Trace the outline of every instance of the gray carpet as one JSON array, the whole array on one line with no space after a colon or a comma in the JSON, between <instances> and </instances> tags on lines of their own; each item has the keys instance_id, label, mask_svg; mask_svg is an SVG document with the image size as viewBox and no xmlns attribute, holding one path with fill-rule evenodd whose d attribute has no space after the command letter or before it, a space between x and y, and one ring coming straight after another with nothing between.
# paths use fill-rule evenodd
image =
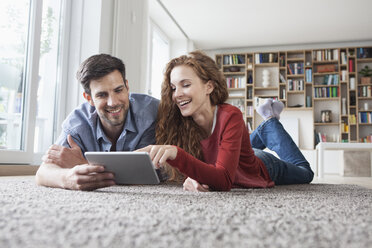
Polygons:
<instances>
[{"instance_id":1,"label":"gray carpet","mask_svg":"<svg viewBox=\"0 0 372 248\"><path fill-rule=\"evenodd\" d=\"M306 185L278 186L271 189L241 189L230 192L219 192L197 193L184 192L180 186L174 185L146 186L117 186L90 192L69 191L35 186L33 177L0 179L0 247L194 247L358 247L372 247L372 190L357 186L320 184Z\"/></svg>"}]
</instances>

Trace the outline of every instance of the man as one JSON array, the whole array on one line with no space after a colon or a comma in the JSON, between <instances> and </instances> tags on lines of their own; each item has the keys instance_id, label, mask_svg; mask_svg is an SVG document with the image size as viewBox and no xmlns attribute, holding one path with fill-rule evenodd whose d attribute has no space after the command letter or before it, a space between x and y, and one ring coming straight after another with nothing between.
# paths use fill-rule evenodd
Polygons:
<instances>
[{"instance_id":1,"label":"man","mask_svg":"<svg viewBox=\"0 0 372 248\"><path fill-rule=\"evenodd\" d=\"M156 118L159 101L149 96L140 94L129 94L129 86L125 76L125 66L120 59L104 54L92 56L82 63L77 73L77 78L85 90L83 96L87 101L71 112L62 125L62 132L54 145L51 146L43 158L43 162L37 172L36 177L37 184L45 186L77 190L91 190L114 185L113 174L108 172L104 172L104 166L90 165L83 155L85 151L132 151L155 143L155 130Z\"/></svg>"}]
</instances>

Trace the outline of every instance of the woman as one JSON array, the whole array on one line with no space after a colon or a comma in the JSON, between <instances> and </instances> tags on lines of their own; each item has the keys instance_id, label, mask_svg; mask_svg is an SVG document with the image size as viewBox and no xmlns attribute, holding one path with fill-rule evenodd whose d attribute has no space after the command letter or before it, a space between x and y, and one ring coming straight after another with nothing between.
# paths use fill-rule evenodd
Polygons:
<instances>
[{"instance_id":1,"label":"woman","mask_svg":"<svg viewBox=\"0 0 372 248\"><path fill-rule=\"evenodd\" d=\"M223 103L228 99L228 94L225 79L212 59L198 50L189 54L172 60L167 64L159 109L156 136L158 145L149 146L140 150L149 152L151 158L156 166L164 166L170 176L170 180L182 180L187 177L184 183L184 189L192 191L206 191L210 188L214 190L229 190L233 187L271 187L278 184L310 183L313 178L313 173L308 163L288 134L277 119L283 107L282 103L268 100L256 110L262 115L265 120L250 136L245 126L241 111L236 107ZM263 151L266 147L276 152L281 159Z\"/></svg>"}]
</instances>

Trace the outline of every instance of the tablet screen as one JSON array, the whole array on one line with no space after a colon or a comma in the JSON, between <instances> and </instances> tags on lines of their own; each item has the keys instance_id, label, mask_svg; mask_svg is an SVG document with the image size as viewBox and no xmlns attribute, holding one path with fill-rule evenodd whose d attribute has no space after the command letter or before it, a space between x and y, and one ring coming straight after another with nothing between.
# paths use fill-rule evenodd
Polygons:
<instances>
[{"instance_id":1,"label":"tablet screen","mask_svg":"<svg viewBox=\"0 0 372 248\"><path fill-rule=\"evenodd\" d=\"M85 155L90 164L97 164L105 166L105 171L108 171L114 173L115 177L114 181L118 184L158 184L160 181L155 169L149 156L147 152L85 152Z\"/></svg>"}]
</instances>

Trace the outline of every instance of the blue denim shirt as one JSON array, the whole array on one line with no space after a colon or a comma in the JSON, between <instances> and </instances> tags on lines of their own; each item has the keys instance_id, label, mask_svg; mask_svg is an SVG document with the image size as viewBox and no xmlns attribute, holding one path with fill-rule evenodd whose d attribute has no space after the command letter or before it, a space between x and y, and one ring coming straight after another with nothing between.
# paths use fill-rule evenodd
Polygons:
<instances>
[{"instance_id":1,"label":"blue denim shirt","mask_svg":"<svg viewBox=\"0 0 372 248\"><path fill-rule=\"evenodd\" d=\"M147 95L141 94L130 94L129 99L130 105L124 125L123 130L116 143L116 151L132 151L155 143L155 127L159 100ZM62 125L62 132L57 140L55 144L69 147L67 140L67 135L70 134L74 140L80 147L84 155L85 151L110 151L112 144L106 136L101 125L96 109L87 102L86 102L71 112Z\"/></svg>"}]
</instances>

